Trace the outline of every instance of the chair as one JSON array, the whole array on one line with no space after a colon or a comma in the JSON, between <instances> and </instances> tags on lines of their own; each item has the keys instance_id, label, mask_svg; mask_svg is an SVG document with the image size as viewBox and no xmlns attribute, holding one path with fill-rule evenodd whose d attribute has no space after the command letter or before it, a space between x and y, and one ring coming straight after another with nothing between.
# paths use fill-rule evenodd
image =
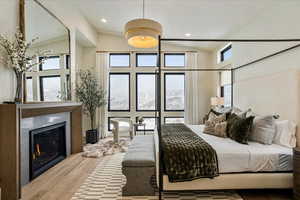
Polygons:
<instances>
[{"instance_id":1,"label":"chair","mask_svg":"<svg viewBox=\"0 0 300 200\"><path fill-rule=\"evenodd\" d=\"M133 121L131 119L121 118L115 118L110 120L113 126L112 131L113 135L114 143L118 144L119 142L119 138L122 134L122 136L127 136L129 135L132 140L133 138Z\"/></svg>"}]
</instances>

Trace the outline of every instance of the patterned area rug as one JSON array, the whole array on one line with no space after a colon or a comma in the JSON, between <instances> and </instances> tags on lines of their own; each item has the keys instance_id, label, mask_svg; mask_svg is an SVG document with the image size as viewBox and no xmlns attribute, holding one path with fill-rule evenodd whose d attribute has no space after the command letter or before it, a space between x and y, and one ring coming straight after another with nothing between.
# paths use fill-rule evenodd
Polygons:
<instances>
[{"instance_id":1,"label":"patterned area rug","mask_svg":"<svg viewBox=\"0 0 300 200\"><path fill-rule=\"evenodd\" d=\"M97 166L93 173L89 176L85 182L73 196L71 200L157 200L159 196L148 196L122 197L122 186L126 183L126 179L121 170L121 163L124 153L118 153L111 156L104 157L103 161ZM222 200L243 200L238 194L233 191L202 191L200 192L174 192L164 193L163 198L165 200L211 200L215 199Z\"/></svg>"}]
</instances>

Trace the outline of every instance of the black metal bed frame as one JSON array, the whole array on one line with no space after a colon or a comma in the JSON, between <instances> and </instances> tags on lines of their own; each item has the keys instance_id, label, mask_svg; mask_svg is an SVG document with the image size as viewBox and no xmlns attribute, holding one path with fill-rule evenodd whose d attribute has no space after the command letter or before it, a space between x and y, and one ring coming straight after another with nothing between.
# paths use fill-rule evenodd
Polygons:
<instances>
[{"instance_id":1,"label":"black metal bed frame","mask_svg":"<svg viewBox=\"0 0 300 200\"><path fill-rule=\"evenodd\" d=\"M246 43L261 42L300 42L300 39L192 39L170 38L162 38L159 34L158 38L158 42L157 65L157 70L154 72L157 74L156 79L156 100L157 108L155 112L155 116L157 119L157 126L158 138L159 142L158 155L159 165L159 186L158 184L159 200L163 199L162 198L162 193L164 192L163 187L163 174L161 158L161 138L162 140L161 132L162 114L161 116L162 111L161 100L161 82L162 72L168 71L177 72L184 72L188 71L199 72L203 71L208 72L212 72L231 71L231 106L233 106L234 89L233 85L234 83L234 79L235 71L270 58L275 56L286 52L300 47L300 43L285 49L252 61L248 63L235 67L227 68L219 68L214 69L210 68L183 69L162 69L161 64L161 52L162 54L161 45L161 41L170 41L185 42L183 41L192 42L241 42Z\"/></svg>"}]
</instances>

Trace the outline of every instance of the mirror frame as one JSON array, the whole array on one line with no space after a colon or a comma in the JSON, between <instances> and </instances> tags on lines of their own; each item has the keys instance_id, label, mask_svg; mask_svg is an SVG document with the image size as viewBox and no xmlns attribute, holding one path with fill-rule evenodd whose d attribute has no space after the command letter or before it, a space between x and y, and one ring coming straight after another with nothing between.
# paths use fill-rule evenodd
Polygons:
<instances>
[{"instance_id":1,"label":"mirror frame","mask_svg":"<svg viewBox=\"0 0 300 200\"><path fill-rule=\"evenodd\" d=\"M25 39L26 39L25 26L26 28L25 17L25 11L26 13L25 6L26 0L19 0L19 28ZM71 53L71 38L70 29L52 12L48 9L41 3L37 0L31 0L38 4L38 5L54 18L62 25L65 27L68 33L69 49L69 55L72 56ZM65 101L60 101L54 102L49 101L45 102L43 101L37 101L27 102L27 97L26 82L26 78L24 78L23 83L23 102L28 104L33 103L58 103L67 102ZM66 101L71 101L71 99L70 99ZM71 64L70 67L71 68ZM71 69L69 70L71 71ZM71 77L71 74L70 75Z\"/></svg>"}]
</instances>

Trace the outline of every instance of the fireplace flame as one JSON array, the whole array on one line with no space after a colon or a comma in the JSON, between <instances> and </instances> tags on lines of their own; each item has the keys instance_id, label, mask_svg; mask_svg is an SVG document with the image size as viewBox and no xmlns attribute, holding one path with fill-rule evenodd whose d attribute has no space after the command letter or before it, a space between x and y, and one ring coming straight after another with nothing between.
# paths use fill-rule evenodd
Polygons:
<instances>
[{"instance_id":1,"label":"fireplace flame","mask_svg":"<svg viewBox=\"0 0 300 200\"><path fill-rule=\"evenodd\" d=\"M38 143L36 146L36 152L37 156L40 156L41 155L40 146Z\"/></svg>"}]
</instances>

